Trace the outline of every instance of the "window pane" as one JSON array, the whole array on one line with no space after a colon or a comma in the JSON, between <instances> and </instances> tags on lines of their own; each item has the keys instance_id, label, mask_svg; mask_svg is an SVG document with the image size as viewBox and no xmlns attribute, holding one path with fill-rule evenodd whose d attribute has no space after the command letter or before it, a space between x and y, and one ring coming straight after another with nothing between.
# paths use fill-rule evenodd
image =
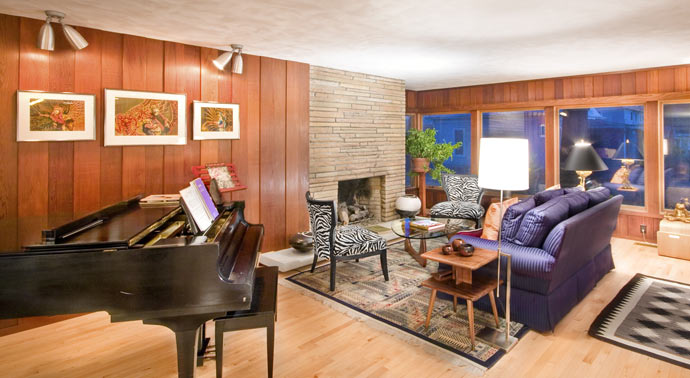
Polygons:
<instances>
[{"instance_id":1,"label":"window pane","mask_svg":"<svg viewBox=\"0 0 690 378\"><path fill-rule=\"evenodd\" d=\"M427 129L432 128L436 129L436 137L437 143L451 143L462 142L462 146L454 151L452 156L443 164L448 168L458 174L469 174L471 162L471 119L470 114L465 113L463 114L428 115L423 117L423 129ZM426 183L430 186L440 186L440 183L432 178L430 174L426 174Z\"/></svg>"},{"instance_id":2,"label":"window pane","mask_svg":"<svg viewBox=\"0 0 690 378\"><path fill-rule=\"evenodd\" d=\"M545 189L545 132L544 111L540 110L536 111L521 111L503 112L483 113L482 118L482 137L513 138L526 138L529 142L530 186L527 193L532 194L541 191Z\"/></svg>"},{"instance_id":3,"label":"window pane","mask_svg":"<svg viewBox=\"0 0 690 378\"><path fill-rule=\"evenodd\" d=\"M593 172L587 180L587 189L602 186L609 188L613 195L621 194L624 198L624 204L639 206L644 206L645 183L644 178L644 163L642 159L644 151L643 119L644 115L643 106L626 106L622 107L587 108L579 109L560 109L560 182L562 187L570 187L577 186L579 182L578 177L574 171L568 171L563 169L572 145L581 140L590 142L596 151L608 167L606 171ZM622 189L624 168L622 162L625 157L632 159L628 178L633 189Z\"/></svg>"},{"instance_id":4,"label":"window pane","mask_svg":"<svg viewBox=\"0 0 690 378\"><path fill-rule=\"evenodd\" d=\"M405 173L406 171L405 180L405 185L406 187L410 187L412 185L411 180L409 174L411 167L411 159L410 157L407 153L405 156ZM405 117L405 121L406 133L411 129L413 128L413 124L412 119L414 118L410 115L406 115Z\"/></svg>"},{"instance_id":5,"label":"window pane","mask_svg":"<svg viewBox=\"0 0 690 378\"><path fill-rule=\"evenodd\" d=\"M690 104L666 104L664 107L664 139L663 143L664 163L665 208L673 209L678 202L682 199L690 197Z\"/></svg>"}]
</instances>

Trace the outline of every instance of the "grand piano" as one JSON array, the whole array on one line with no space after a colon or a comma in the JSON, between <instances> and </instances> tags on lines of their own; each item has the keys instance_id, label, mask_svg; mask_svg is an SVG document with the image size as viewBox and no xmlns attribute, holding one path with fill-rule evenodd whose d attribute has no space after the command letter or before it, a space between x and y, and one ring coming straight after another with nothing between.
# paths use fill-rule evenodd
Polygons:
<instances>
[{"instance_id":1,"label":"grand piano","mask_svg":"<svg viewBox=\"0 0 690 378\"><path fill-rule=\"evenodd\" d=\"M221 206L218 217L206 232L194 232L182 207L143 207L137 197L108 207L55 228L42 231L39 242L24 246L21 251L0 254L0 319L107 311L113 322L141 320L146 324L162 325L172 330L176 336L178 371L179 377L194 377L200 332L205 322L233 311L249 309L252 299L254 275L263 234L263 226L250 224L243 217L244 202L235 202Z\"/></svg>"}]
</instances>

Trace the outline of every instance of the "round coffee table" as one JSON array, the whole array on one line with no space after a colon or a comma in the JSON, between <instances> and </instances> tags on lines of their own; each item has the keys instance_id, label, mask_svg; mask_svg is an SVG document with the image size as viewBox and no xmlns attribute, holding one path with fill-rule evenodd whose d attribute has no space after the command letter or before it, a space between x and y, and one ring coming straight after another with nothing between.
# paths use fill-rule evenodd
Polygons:
<instances>
[{"instance_id":1,"label":"round coffee table","mask_svg":"<svg viewBox=\"0 0 690 378\"><path fill-rule=\"evenodd\" d=\"M435 238L444 237L450 238L459 231L468 231L474 228L466 226L457 220L445 218L430 218L433 221L444 223L445 227L443 229L434 231L427 231L420 229L414 228L409 225L410 222L419 219L428 219L426 218L405 218L396 220L391 223L391 230L398 236L405 238L405 249L422 267L426 267L427 260L420 255L426 252L426 240ZM412 245L411 240L419 240L419 248L415 249Z\"/></svg>"}]
</instances>

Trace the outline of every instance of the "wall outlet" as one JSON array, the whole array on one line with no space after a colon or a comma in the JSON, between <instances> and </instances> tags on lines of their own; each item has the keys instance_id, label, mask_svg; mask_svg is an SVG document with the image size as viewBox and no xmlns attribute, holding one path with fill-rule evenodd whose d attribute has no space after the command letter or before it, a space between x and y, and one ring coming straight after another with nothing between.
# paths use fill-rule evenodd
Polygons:
<instances>
[{"instance_id":1,"label":"wall outlet","mask_svg":"<svg viewBox=\"0 0 690 378\"><path fill-rule=\"evenodd\" d=\"M640 227L640 231L642 234L646 234L647 230L647 225L641 224Z\"/></svg>"}]
</instances>

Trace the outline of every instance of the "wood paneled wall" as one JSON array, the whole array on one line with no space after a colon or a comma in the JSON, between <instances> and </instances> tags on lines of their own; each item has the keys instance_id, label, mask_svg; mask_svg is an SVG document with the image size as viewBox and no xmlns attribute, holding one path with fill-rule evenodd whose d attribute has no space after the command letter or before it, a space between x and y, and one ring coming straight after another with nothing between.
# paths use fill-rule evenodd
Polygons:
<instances>
[{"instance_id":1,"label":"wood paneled wall","mask_svg":"<svg viewBox=\"0 0 690 378\"><path fill-rule=\"evenodd\" d=\"M211 63L219 52L213 49L83 28L78 28L90 44L87 48L76 52L67 43L62 33L56 32L56 47L54 52L39 50L34 44L43 21L0 14L0 225L0 246L19 245L33 233L137 194L167 193L176 192L192 179L191 166L212 162L231 162L236 164L240 179L248 186L248 190L232 193L232 199L246 201L246 216L249 222L265 224L264 251L285 248L289 234L309 229L304 194L308 189L308 168L309 66L305 64L244 54L244 73L239 75L217 70ZM103 88L186 93L188 105L188 140L185 146L141 146L103 147ZM16 142L16 90L92 93L97 96L97 140L69 142ZM239 103L240 107L240 140L192 141L192 117L191 104L195 100Z\"/></svg>"},{"instance_id":2,"label":"wood paneled wall","mask_svg":"<svg viewBox=\"0 0 690 378\"><path fill-rule=\"evenodd\" d=\"M662 160L660 154L661 132L661 106L665 101L690 100L690 65L682 65L620 72L492 84L421 91L407 91L407 113L417 115L456 112L469 112L473 115L472 120L473 141L481 135L481 118L478 114L483 111L534 109L544 109L546 121L546 185L553 185L559 181L558 130L558 108L596 106L641 105L645 107L645 174L646 184L644 209L627 207L622 210L618 220L617 236L641 240L640 224L648 225L647 240L654 241L663 209L661 195ZM430 188L427 197L433 200L441 195L436 188ZM476 173L478 153L474 147L472 153L473 160L472 171Z\"/></svg>"}]
</instances>

